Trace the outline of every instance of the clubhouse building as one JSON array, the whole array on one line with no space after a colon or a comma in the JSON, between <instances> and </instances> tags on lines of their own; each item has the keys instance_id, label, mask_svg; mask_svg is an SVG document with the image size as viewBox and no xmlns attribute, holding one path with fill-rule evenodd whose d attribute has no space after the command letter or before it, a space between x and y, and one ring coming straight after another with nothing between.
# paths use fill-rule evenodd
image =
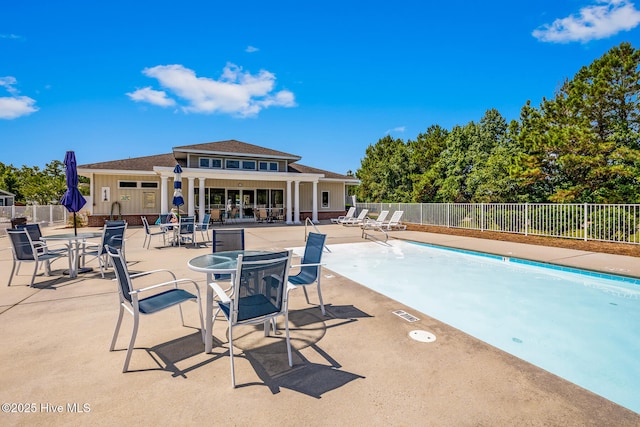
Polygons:
<instances>
[{"instance_id":1,"label":"clubhouse building","mask_svg":"<svg viewBox=\"0 0 640 427\"><path fill-rule=\"evenodd\" d=\"M84 209L89 211L89 226L100 226L109 218L123 218L133 225L141 225L141 216L146 216L150 222L173 209L174 182L176 165L180 165L184 205L179 207L181 212L201 218L216 210L235 222L256 221L258 210L268 213L269 220L280 220L290 224L298 224L309 218L315 223L323 219L333 218L344 214L347 201L347 187L358 184L357 178L298 164L302 157L234 140L223 141L174 147L172 153L79 165L78 174L90 179L90 194ZM233 211L233 218L228 217Z\"/></svg>"}]
</instances>

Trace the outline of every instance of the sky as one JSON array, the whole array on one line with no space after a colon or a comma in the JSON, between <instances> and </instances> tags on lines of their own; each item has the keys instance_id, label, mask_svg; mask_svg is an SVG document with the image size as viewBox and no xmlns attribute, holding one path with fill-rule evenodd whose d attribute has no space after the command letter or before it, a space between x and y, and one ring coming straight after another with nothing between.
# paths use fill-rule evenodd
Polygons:
<instances>
[{"instance_id":1,"label":"sky","mask_svg":"<svg viewBox=\"0 0 640 427\"><path fill-rule=\"evenodd\" d=\"M508 120L516 119L527 101L538 107L544 97L552 98L561 83L623 41L640 48L640 5L628 0L447 1L417 0L230 1L100 0L93 1L9 0L0 10L0 163L41 168L55 159L63 162L66 150L74 150L79 164L170 153L173 147L233 139L297 155L301 164L343 174L358 170L369 146L388 135L408 142L435 124L448 129L481 119L487 110L496 109Z\"/></svg>"}]
</instances>

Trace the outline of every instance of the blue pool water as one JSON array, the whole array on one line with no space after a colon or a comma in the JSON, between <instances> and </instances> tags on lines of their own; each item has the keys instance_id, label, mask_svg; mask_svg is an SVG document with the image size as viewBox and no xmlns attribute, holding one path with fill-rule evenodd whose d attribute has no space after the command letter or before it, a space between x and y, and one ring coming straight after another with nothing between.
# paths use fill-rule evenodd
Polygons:
<instances>
[{"instance_id":1,"label":"blue pool water","mask_svg":"<svg viewBox=\"0 0 640 427\"><path fill-rule=\"evenodd\" d=\"M372 242L329 246L332 252L322 255L327 268L467 333L634 411L640 413L640 280L552 267L520 260L506 260L500 257L447 249L401 241L391 241L388 246Z\"/></svg>"}]
</instances>

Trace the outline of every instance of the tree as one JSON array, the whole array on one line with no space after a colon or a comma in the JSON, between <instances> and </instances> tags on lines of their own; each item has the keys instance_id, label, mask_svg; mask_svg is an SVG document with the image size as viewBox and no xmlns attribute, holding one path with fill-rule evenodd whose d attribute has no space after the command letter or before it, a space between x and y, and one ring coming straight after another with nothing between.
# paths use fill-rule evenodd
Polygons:
<instances>
[{"instance_id":1,"label":"tree","mask_svg":"<svg viewBox=\"0 0 640 427\"><path fill-rule=\"evenodd\" d=\"M637 177L640 170L640 153L638 97L640 90L640 53L627 43L622 43L588 66L582 68L573 79L565 81L553 100L543 99L540 110L536 112L528 102L521 112L522 129L519 140L527 154L520 157L520 177L527 188L531 201L617 203L636 202L640 200Z\"/></svg>"}]
</instances>

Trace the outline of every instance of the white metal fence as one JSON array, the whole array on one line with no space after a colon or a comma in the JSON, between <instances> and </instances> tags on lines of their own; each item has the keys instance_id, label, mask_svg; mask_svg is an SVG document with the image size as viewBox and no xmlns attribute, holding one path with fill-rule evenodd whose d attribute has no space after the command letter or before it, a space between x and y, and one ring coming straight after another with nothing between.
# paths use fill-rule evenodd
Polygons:
<instances>
[{"instance_id":1,"label":"white metal fence","mask_svg":"<svg viewBox=\"0 0 640 427\"><path fill-rule=\"evenodd\" d=\"M11 218L25 217L29 223L39 223L41 227L45 227L57 225L65 225L69 219L69 214L66 208L61 205L31 205L27 206L0 206L0 236L6 236L6 229L11 227Z\"/></svg>"},{"instance_id":2,"label":"white metal fence","mask_svg":"<svg viewBox=\"0 0 640 427\"><path fill-rule=\"evenodd\" d=\"M474 203L465 204L459 203L356 203L358 210L366 208L374 214L383 210L393 211L398 210L404 211L402 221L408 223L468 229L576 239L636 244L640 244L640 204L529 204L507 203L494 204Z\"/></svg>"}]
</instances>

